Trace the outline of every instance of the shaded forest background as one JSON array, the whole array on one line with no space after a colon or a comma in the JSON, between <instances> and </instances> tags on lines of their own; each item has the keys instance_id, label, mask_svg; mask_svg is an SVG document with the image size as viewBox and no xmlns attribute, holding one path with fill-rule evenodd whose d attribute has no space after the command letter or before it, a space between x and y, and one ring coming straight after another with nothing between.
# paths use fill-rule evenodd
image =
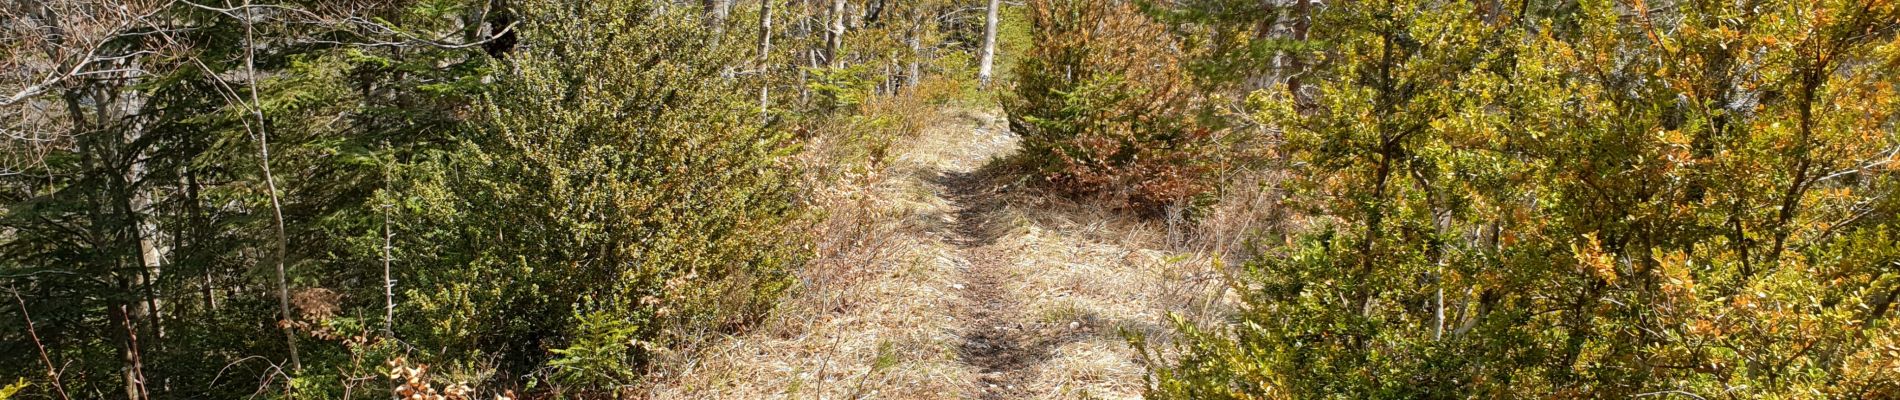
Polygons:
<instances>
[{"instance_id":1,"label":"shaded forest background","mask_svg":"<svg viewBox=\"0 0 1900 400\"><path fill-rule=\"evenodd\" d=\"M1167 341L1129 333L1149 370L1150 398L1888 398L1900 395L1900 329L1894 329L1900 274L1896 73L1900 73L1900 5L1890 0L1701 0L1371 1L791 0L427 0L247 2L26 0L0 5L0 281L9 304L0 313L0 398L338 398L422 395L448 398L637 397L652 372L688 363L717 336L753 329L786 296L811 286L798 271L834 257L839 210L810 196L813 187L864 173L943 108L1002 108L1023 149L995 168L1047 190L1202 234L1240 234L1246 245L1216 250L1235 311L1215 322L1178 318ZM1273 211L1237 221L1220 217L1236 193L1268 199Z\"/></svg>"}]
</instances>

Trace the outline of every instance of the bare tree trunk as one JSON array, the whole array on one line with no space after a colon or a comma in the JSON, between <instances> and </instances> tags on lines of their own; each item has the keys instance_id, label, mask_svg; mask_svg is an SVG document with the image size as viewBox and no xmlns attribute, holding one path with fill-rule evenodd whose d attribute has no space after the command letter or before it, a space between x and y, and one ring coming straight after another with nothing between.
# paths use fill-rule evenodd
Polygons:
<instances>
[{"instance_id":1,"label":"bare tree trunk","mask_svg":"<svg viewBox=\"0 0 1900 400\"><path fill-rule=\"evenodd\" d=\"M805 48L800 51L801 54L793 57L793 63L798 74L799 105L809 104L810 98L809 71L804 67L808 66L814 69L821 67L820 56L820 49L812 48ZM814 13L813 8L813 0L803 0L800 2L801 12L798 21L800 34L808 41L817 30L812 26ZM806 65L799 65L800 61Z\"/></svg>"},{"instance_id":2,"label":"bare tree trunk","mask_svg":"<svg viewBox=\"0 0 1900 400\"><path fill-rule=\"evenodd\" d=\"M256 125L253 131L258 141L261 167L272 208L275 240L272 260L275 265L275 276L277 283L281 319L279 324L285 335L290 363L294 371L301 371L301 364L295 335L291 323L293 318L290 311L286 268L287 238L279 193L271 169L268 132L258 96L255 62L255 41L251 3L246 1L243 7L245 14L244 22L245 34L245 65L250 99L249 110Z\"/></svg>"},{"instance_id":3,"label":"bare tree trunk","mask_svg":"<svg viewBox=\"0 0 1900 400\"><path fill-rule=\"evenodd\" d=\"M799 68L800 103L808 105L811 100L810 77L811 71L804 68ZM809 67L814 70L822 66L820 50L815 49L810 49L805 52Z\"/></svg>"},{"instance_id":4,"label":"bare tree trunk","mask_svg":"<svg viewBox=\"0 0 1900 400\"><path fill-rule=\"evenodd\" d=\"M1309 109L1308 102L1303 94L1303 82L1301 78L1305 68L1302 55L1297 53L1289 57L1287 87L1296 110L1303 112ZM1296 42L1307 40L1310 26L1311 15L1311 0L1297 0L1294 9L1294 19L1291 29L1292 40Z\"/></svg>"},{"instance_id":5,"label":"bare tree trunk","mask_svg":"<svg viewBox=\"0 0 1900 400\"><path fill-rule=\"evenodd\" d=\"M124 135L124 144L132 153L130 157L131 161L124 174L127 211L139 249L139 259L141 268L139 272L140 293L144 300L133 305L130 318L148 325L152 334L154 345L163 334L160 310L161 302L157 285L162 273L162 250L158 241L160 229L149 215L152 201L150 192L142 188L141 183L148 174L142 151L138 144L145 133L144 124L137 116L143 103L135 92L120 100L118 115L131 121Z\"/></svg>"},{"instance_id":6,"label":"bare tree trunk","mask_svg":"<svg viewBox=\"0 0 1900 400\"><path fill-rule=\"evenodd\" d=\"M979 72L978 76L980 86L986 88L993 78L993 68L996 50L996 40L999 16L1000 0L990 0L988 5L983 46L979 60Z\"/></svg>"},{"instance_id":7,"label":"bare tree trunk","mask_svg":"<svg viewBox=\"0 0 1900 400\"><path fill-rule=\"evenodd\" d=\"M894 95L897 88L894 75L898 70L896 57L894 53L887 59L887 63L883 67L884 70L880 80L879 90L873 90L873 98L878 95Z\"/></svg>"},{"instance_id":8,"label":"bare tree trunk","mask_svg":"<svg viewBox=\"0 0 1900 400\"><path fill-rule=\"evenodd\" d=\"M140 217L136 226L140 248L140 260L143 267L141 277L145 301L137 317L151 325L154 345L164 337L162 319L162 305L161 292L158 287L162 272L162 251L158 242L158 226L147 217ZM150 209L151 200L149 195L141 190L133 197L131 205L140 209Z\"/></svg>"},{"instance_id":9,"label":"bare tree trunk","mask_svg":"<svg viewBox=\"0 0 1900 400\"><path fill-rule=\"evenodd\" d=\"M921 38L923 32L921 18L922 13L918 12L912 18L908 42L911 52L906 75L906 82L908 87L914 87L921 83L921 67L920 63L923 58L923 50Z\"/></svg>"},{"instance_id":10,"label":"bare tree trunk","mask_svg":"<svg viewBox=\"0 0 1900 400\"><path fill-rule=\"evenodd\" d=\"M128 241L122 243L139 248L135 268L120 268L116 273L125 299L116 306L116 315L125 335L121 352L122 376L128 398L134 400L150 398L142 365L142 348L138 340L141 324L149 325L157 333L157 325L154 313L157 307L155 287L158 270L156 230L143 215L145 209L149 208L150 200L140 188L139 182L145 178L146 171L140 142L144 133L144 126L137 116L144 103L136 89L126 89L136 82L136 75L130 72L111 76L126 82L127 86L109 86L92 92L94 128L105 128L119 121L127 122L116 137L109 137L100 151L128 160L108 193L115 198L118 217L111 224L116 239L121 232ZM140 69L134 57L112 63L129 71ZM120 166L115 162L106 162L114 169Z\"/></svg>"},{"instance_id":11,"label":"bare tree trunk","mask_svg":"<svg viewBox=\"0 0 1900 400\"><path fill-rule=\"evenodd\" d=\"M734 0L701 0L702 6L709 16L707 22L715 32L715 40L723 40L725 35L725 26L729 18L732 4Z\"/></svg>"},{"instance_id":12,"label":"bare tree trunk","mask_svg":"<svg viewBox=\"0 0 1900 400\"><path fill-rule=\"evenodd\" d=\"M121 363L120 371L124 392L128 400L140 400L139 379L137 369L137 358L131 344L133 335L130 329L126 329L120 352ZM123 306L115 306L111 313L116 319L125 320Z\"/></svg>"},{"instance_id":13,"label":"bare tree trunk","mask_svg":"<svg viewBox=\"0 0 1900 400\"><path fill-rule=\"evenodd\" d=\"M201 205L200 194L202 190L196 176L196 172L187 166L181 179L181 184L184 188L186 220L182 225L181 230L174 238L190 238L189 242L181 241L177 245L182 248L187 245L195 247L203 245L197 241L203 236L202 230L203 212ZM219 308L216 298L214 272L211 266L203 266L201 270L202 274L201 292L205 312L216 313ZM188 248L181 254L189 254Z\"/></svg>"},{"instance_id":14,"label":"bare tree trunk","mask_svg":"<svg viewBox=\"0 0 1900 400\"><path fill-rule=\"evenodd\" d=\"M1444 289L1441 282L1441 287L1436 288L1433 307L1434 311L1434 318L1433 341L1442 340L1445 331L1446 317L1444 294ZM1440 270L1435 272L1435 281L1442 281L1442 265Z\"/></svg>"},{"instance_id":15,"label":"bare tree trunk","mask_svg":"<svg viewBox=\"0 0 1900 400\"><path fill-rule=\"evenodd\" d=\"M121 352L122 364L121 371L126 393L129 400L142 400L148 398L142 367L141 353L137 338L137 330L130 318L128 309L135 305L119 304L114 308L125 335L124 345Z\"/></svg>"},{"instance_id":16,"label":"bare tree trunk","mask_svg":"<svg viewBox=\"0 0 1900 400\"><path fill-rule=\"evenodd\" d=\"M107 202L94 202L86 211L88 235L101 238L111 238L106 246L95 246L92 250L103 260L111 260L108 269L109 279L117 284L118 296L114 296L106 308L107 324L121 324L120 334L113 338L120 358L119 373L127 400L141 400L142 375L134 328L127 314L142 303L142 299L123 295L135 291L135 281L138 277L127 273L135 268L128 264L118 245L137 245L119 240L136 239L136 234L125 232L132 229L131 201ZM93 84L81 83L65 90L61 97L73 123L69 127L74 138L80 165L98 169L115 168L113 160L119 156L115 153L128 148L126 137L90 133L102 129L109 119L110 107L117 96L99 92ZM107 177L102 193L105 197L130 198L130 185L123 181L130 175L124 173Z\"/></svg>"},{"instance_id":17,"label":"bare tree trunk","mask_svg":"<svg viewBox=\"0 0 1900 400\"><path fill-rule=\"evenodd\" d=\"M274 263L280 304L281 324L286 336L290 360L294 370L301 370L294 332L290 324L292 317L289 306L288 285L286 269L287 245L287 236L284 224L281 201L270 167L269 145L261 110L256 110L255 89L253 84L253 112L258 124L257 134L259 142L262 169L271 203L274 222L273 228L275 239L272 259Z\"/></svg>"},{"instance_id":18,"label":"bare tree trunk","mask_svg":"<svg viewBox=\"0 0 1900 400\"><path fill-rule=\"evenodd\" d=\"M389 211L391 205L385 204L383 208L383 243L382 250L383 272L385 295L385 310L384 333L393 337L393 314L394 310L393 289L395 282L393 278L391 266L392 262L392 235L389 224L390 220Z\"/></svg>"},{"instance_id":19,"label":"bare tree trunk","mask_svg":"<svg viewBox=\"0 0 1900 400\"><path fill-rule=\"evenodd\" d=\"M761 79L761 83L759 91L759 110L762 123L769 121L771 75L768 70L770 69L771 39L773 30L772 0L760 0L760 11L759 58L758 68Z\"/></svg>"},{"instance_id":20,"label":"bare tree trunk","mask_svg":"<svg viewBox=\"0 0 1900 400\"><path fill-rule=\"evenodd\" d=\"M829 14L831 20L828 31L825 56L828 63L835 68L843 68L843 63L840 57L840 52L842 44L842 37L845 32L847 14L846 10L847 0L833 0Z\"/></svg>"},{"instance_id":21,"label":"bare tree trunk","mask_svg":"<svg viewBox=\"0 0 1900 400\"><path fill-rule=\"evenodd\" d=\"M715 27L723 26L729 17L733 0L702 0L702 5L710 15L714 23Z\"/></svg>"}]
</instances>

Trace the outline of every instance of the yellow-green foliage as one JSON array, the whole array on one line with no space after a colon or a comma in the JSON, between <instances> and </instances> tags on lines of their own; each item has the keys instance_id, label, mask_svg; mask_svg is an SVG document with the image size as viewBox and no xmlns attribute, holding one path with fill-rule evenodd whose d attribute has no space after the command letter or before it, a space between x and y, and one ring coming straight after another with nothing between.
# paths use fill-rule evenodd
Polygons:
<instances>
[{"instance_id":1,"label":"yellow-green foliage","mask_svg":"<svg viewBox=\"0 0 1900 400\"><path fill-rule=\"evenodd\" d=\"M15 383L9 384L5 386L0 386L0 400L7 400L12 398L31 385L30 382L23 378L21 378Z\"/></svg>"},{"instance_id":2,"label":"yellow-green foliage","mask_svg":"<svg viewBox=\"0 0 1900 400\"><path fill-rule=\"evenodd\" d=\"M1564 8L1432 0L1337 2L1318 15L1311 37L1328 41L1324 64L1311 71L1319 90L1310 109L1262 96L1258 116L1286 131L1294 206L1318 221L1310 232L1249 264L1235 285L1245 303L1234 324L1214 327L1182 326L1181 356L1155 372L1152 398L1894 398L1900 395L1900 328L1892 310L1900 293L1900 250L1894 239L1900 216L1895 169L1895 56L1900 7L1885 1L1683 1L1661 6L1640 1L1586 0Z\"/></svg>"}]
</instances>

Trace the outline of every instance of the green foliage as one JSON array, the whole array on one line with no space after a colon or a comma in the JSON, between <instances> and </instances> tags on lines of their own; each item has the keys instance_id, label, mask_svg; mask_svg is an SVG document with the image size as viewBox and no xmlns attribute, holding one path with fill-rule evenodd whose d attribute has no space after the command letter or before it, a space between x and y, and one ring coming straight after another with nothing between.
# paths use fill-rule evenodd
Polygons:
<instances>
[{"instance_id":1,"label":"green foliage","mask_svg":"<svg viewBox=\"0 0 1900 400\"><path fill-rule=\"evenodd\" d=\"M870 73L865 65L860 64L841 68L806 68L805 73L809 74L811 79L807 87L819 101L814 106L821 110L854 110L874 95L875 85L874 79L879 78Z\"/></svg>"},{"instance_id":2,"label":"green foliage","mask_svg":"<svg viewBox=\"0 0 1900 400\"><path fill-rule=\"evenodd\" d=\"M1168 26L1171 34L1183 49L1182 65L1197 78L1197 82L1210 90L1217 90L1224 86L1257 82L1274 67L1282 62L1276 58L1309 44L1271 35L1272 29L1282 23L1282 14L1292 11L1258 0L1183 0L1158 4L1152 1L1140 1L1144 11Z\"/></svg>"},{"instance_id":3,"label":"green foliage","mask_svg":"<svg viewBox=\"0 0 1900 400\"><path fill-rule=\"evenodd\" d=\"M1534 3L1515 10L1488 3L1394 0L1332 4L1314 23L1312 37L1329 41L1314 74L1319 91L1310 109L1266 92L1256 96L1257 117L1285 129L1294 206L1315 221L1306 233L1247 265L1234 281L1245 306L1231 324L1207 328L1181 323L1180 356L1154 371L1151 398L1616 398L1669 395L1705 398L1888 398L1900 392L1893 302L1900 282L1893 245L1895 175L1885 162L1900 142L1893 134L1891 68L1877 60L1891 60L1899 10L1885 2L1686 2L1655 10L1639 2L1583 1L1573 8Z\"/></svg>"},{"instance_id":4,"label":"green foliage","mask_svg":"<svg viewBox=\"0 0 1900 400\"><path fill-rule=\"evenodd\" d=\"M797 215L790 201L792 183L781 161L791 150L786 132L759 127L741 89L718 74L740 56L733 48L713 46L714 36L695 15L643 1L574 3L534 2L520 4L529 49L518 53L494 88L484 94L481 135L465 143L417 192L443 194L422 207L430 225L449 228L436 277L410 292L425 320L435 321L431 342L453 344L456 359L491 351L505 354L503 369L523 372L543 361L538 349L552 349L557 382L586 385L631 383L650 351L686 338L684 333L742 328L764 313L787 286L787 270L801 261L792 238L779 229Z\"/></svg>"},{"instance_id":5,"label":"green foliage","mask_svg":"<svg viewBox=\"0 0 1900 400\"><path fill-rule=\"evenodd\" d=\"M1133 5L1110 2L1052 0L1030 2L1031 46L1015 67L1014 95L1004 99L1012 130L1023 137L1022 160L1059 188L1075 194L1102 194L1129 207L1152 211L1197 196L1210 186L1204 177L1216 155L1208 153L1215 129L1201 122L1199 100L1181 63L1181 57L1164 27L1137 11Z\"/></svg>"},{"instance_id":6,"label":"green foliage","mask_svg":"<svg viewBox=\"0 0 1900 400\"><path fill-rule=\"evenodd\" d=\"M31 358L20 312L32 314L52 360L60 365L68 393L86 397L125 393L126 352L137 351L143 377L154 397L235 398L257 393L257 378L291 370L281 323L301 337L306 374L289 373L298 392L316 396L341 394L344 386L374 375L374 365L352 365L357 347L376 347L359 338L360 330L382 331L381 303L380 253L384 220L378 190L389 186L388 171L418 154L441 149L460 124L457 114L490 58L473 50L341 46L331 37L313 41L308 24L284 24L277 18L259 18L249 36L236 18L179 3L122 4L175 26L179 33L162 41L112 40L99 54L120 57L145 72L132 77L104 74L80 76L26 108L43 127L73 139L40 143L50 162L28 164L31 174L0 177L8 236L0 240L0 282L19 290L28 306L0 311L13 324L0 331L0 366L23 367L40 364ZM277 311L271 189L262 178L266 142L284 217L289 292L299 301L288 316ZM467 15L412 15L395 1L352 10L430 37L444 36ZM46 107L69 95L76 107ZM256 46L254 63L246 63L245 46ZM140 251L149 246L159 257L148 261ZM114 29L146 29L136 20ZM6 57L36 54L7 50Z\"/></svg>"},{"instance_id":7,"label":"green foliage","mask_svg":"<svg viewBox=\"0 0 1900 400\"><path fill-rule=\"evenodd\" d=\"M556 357L547 364L556 370L553 377L562 384L579 388L615 388L637 382L641 363L631 356L640 353L639 347L652 345L641 339L649 335L642 330L642 322L632 321L610 312L592 312L575 317L579 324L574 328L574 340L564 348L552 350Z\"/></svg>"},{"instance_id":8,"label":"green foliage","mask_svg":"<svg viewBox=\"0 0 1900 400\"><path fill-rule=\"evenodd\" d=\"M256 18L248 28L237 17L173 2L153 10L154 19L182 24L170 41L113 41L100 55L122 55L151 73L132 79L104 74L82 76L18 109L70 140L44 142L45 161L20 165L20 174L1 174L0 286L18 289L28 306L0 308L0 357L8 375L44 374L18 321L28 311L72 394L93 397L126 393L128 380L168 383L145 388L158 398L240 398L256 394L334 398L395 390L382 367L398 360L442 367L422 378L522 390L523 379L580 385L636 382L646 362L707 332L744 330L770 309L804 256L782 227L799 216L787 156L797 150L785 128L760 126L757 94L730 73L750 56L747 40L719 39L694 10L663 1L513 2L430 0L306 7L289 3L266 6L292 11ZM290 315L278 313L273 190L282 206ZM302 19L339 12L364 20L331 27ZM34 54L8 44L7 65L40 65ZM159 268L141 265L141 238L158 248ZM510 49L482 42L511 22ZM281 325L295 336L302 369L293 367ZM143 360L141 376L123 376L131 350ZM736 23L723 31L734 38L757 34ZM624 338L639 338L640 347L601 347ZM262 176L266 164L275 172L272 186ZM554 370L593 371L539 377ZM76 108L55 107L67 95Z\"/></svg>"},{"instance_id":9,"label":"green foliage","mask_svg":"<svg viewBox=\"0 0 1900 400\"><path fill-rule=\"evenodd\" d=\"M1015 68L1035 45L1029 7L1016 6L1008 2L1001 2L999 13L999 23L997 29L997 53L993 64L996 82L990 87L993 89L1009 89L1018 75ZM977 45L981 45L982 37L976 37L972 39ZM974 66L976 61L974 53L970 65ZM1006 90L996 90L997 93ZM1005 92L996 95L1006 95Z\"/></svg>"},{"instance_id":10,"label":"green foliage","mask_svg":"<svg viewBox=\"0 0 1900 400\"><path fill-rule=\"evenodd\" d=\"M933 107L974 98L971 65L982 22L955 0L904 0L853 6L838 59L820 61L822 8L776 5L774 31L753 32L761 14L742 6L720 24L689 3L669 0L258 2L259 14L179 3L112 1L21 2L30 23L0 23L0 87L24 97L0 105L0 281L23 305L0 309L0 376L44 376L41 345L63 382L25 381L0 387L0 398L42 395L50 387L81 397L215 398L467 394L476 386L592 397L628 394L657 363L691 357L693 341L754 326L793 285L788 273L806 261L801 225L804 183L876 175L889 147L933 124ZM1144 348L1152 398L1887 398L1900 397L1900 175L1896 175L1900 9L1892 0L1546 1L1516 3L1421 0L1342 2L1034 0L1002 11L1002 67L1012 128L1026 139L1022 162L1060 189L1150 211L1195 200L1251 151L1273 145L1298 233L1234 272L1243 307L1226 325L1198 326L1176 319L1178 353ZM899 361L884 342L866 379ZM1288 85L1254 93L1243 108L1230 92L1263 88L1274 78ZM1234 130L1278 133L1245 149ZM775 39L771 54L753 54L759 34Z\"/></svg>"}]
</instances>

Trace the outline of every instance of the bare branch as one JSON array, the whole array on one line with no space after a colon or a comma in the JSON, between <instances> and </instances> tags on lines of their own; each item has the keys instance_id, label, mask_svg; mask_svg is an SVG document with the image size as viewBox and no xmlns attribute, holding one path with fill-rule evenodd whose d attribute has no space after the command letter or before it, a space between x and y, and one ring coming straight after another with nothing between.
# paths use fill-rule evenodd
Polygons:
<instances>
[{"instance_id":1,"label":"bare branch","mask_svg":"<svg viewBox=\"0 0 1900 400\"><path fill-rule=\"evenodd\" d=\"M10 292L16 300L26 324L27 331L37 350L40 359L46 368L49 382L61 399L70 399L63 387L60 377L59 369L54 366L50 359L44 345L38 335L33 321L24 302L17 289L9 287Z\"/></svg>"}]
</instances>

